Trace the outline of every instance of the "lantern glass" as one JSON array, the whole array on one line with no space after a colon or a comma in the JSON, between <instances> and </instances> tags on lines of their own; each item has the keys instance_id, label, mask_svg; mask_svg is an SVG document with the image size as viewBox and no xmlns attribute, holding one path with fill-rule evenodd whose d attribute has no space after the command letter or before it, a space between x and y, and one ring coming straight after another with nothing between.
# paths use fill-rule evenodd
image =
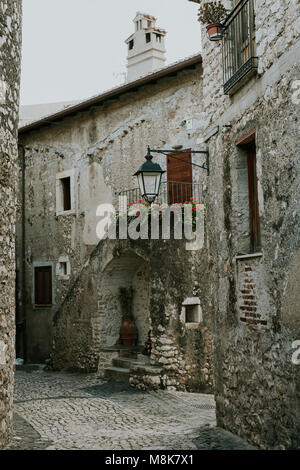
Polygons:
<instances>
[{"instance_id":1,"label":"lantern glass","mask_svg":"<svg viewBox=\"0 0 300 470\"><path fill-rule=\"evenodd\" d=\"M138 180L141 193L142 197L144 197L150 203L154 201L158 195L160 186L162 172L154 172L142 171L138 176Z\"/></svg>"}]
</instances>

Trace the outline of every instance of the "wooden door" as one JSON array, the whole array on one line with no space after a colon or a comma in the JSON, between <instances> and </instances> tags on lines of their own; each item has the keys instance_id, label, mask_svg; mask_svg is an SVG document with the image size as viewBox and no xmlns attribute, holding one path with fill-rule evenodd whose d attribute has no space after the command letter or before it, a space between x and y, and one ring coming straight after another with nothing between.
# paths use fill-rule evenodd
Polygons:
<instances>
[{"instance_id":1,"label":"wooden door","mask_svg":"<svg viewBox=\"0 0 300 470\"><path fill-rule=\"evenodd\" d=\"M41 267L35 267L35 305L38 307L52 307L52 266L43 266Z\"/></svg>"},{"instance_id":2,"label":"wooden door","mask_svg":"<svg viewBox=\"0 0 300 470\"><path fill-rule=\"evenodd\" d=\"M167 187L168 195L168 204L171 205L175 203L183 203L189 200L192 195L192 175L191 154L184 152L182 153L177 153L171 154L167 156L167 175L168 189Z\"/></svg>"}]
</instances>

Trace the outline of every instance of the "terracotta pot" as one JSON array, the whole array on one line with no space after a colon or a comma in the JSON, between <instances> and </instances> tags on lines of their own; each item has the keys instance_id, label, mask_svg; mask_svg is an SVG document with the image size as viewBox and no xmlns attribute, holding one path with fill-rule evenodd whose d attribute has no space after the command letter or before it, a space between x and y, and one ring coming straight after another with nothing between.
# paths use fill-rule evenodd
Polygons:
<instances>
[{"instance_id":1,"label":"terracotta pot","mask_svg":"<svg viewBox=\"0 0 300 470\"><path fill-rule=\"evenodd\" d=\"M210 40L215 41L220 40L222 37L223 28L221 23L212 23L206 26L206 27L208 35Z\"/></svg>"},{"instance_id":2,"label":"terracotta pot","mask_svg":"<svg viewBox=\"0 0 300 470\"><path fill-rule=\"evenodd\" d=\"M127 347L131 347L135 345L137 340L138 332L137 328L134 323L128 316L124 316L123 318L121 327L120 332L120 339L122 344Z\"/></svg>"}]
</instances>

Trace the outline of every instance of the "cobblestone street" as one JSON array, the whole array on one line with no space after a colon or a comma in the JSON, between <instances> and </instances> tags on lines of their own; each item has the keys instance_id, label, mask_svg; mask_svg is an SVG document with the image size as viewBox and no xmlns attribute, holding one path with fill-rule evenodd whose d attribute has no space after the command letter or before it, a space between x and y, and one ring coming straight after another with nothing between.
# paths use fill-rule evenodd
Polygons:
<instances>
[{"instance_id":1,"label":"cobblestone street","mask_svg":"<svg viewBox=\"0 0 300 470\"><path fill-rule=\"evenodd\" d=\"M17 370L16 375L14 417L14 439L11 449L29 449L68 450L72 449L135 450L180 450L213 449L254 449L249 445L229 432L216 428L214 397L210 395L187 393L171 391L145 392L138 391L121 382L107 382L92 374L87 375L77 374L51 373L40 371L26 372Z\"/></svg>"}]
</instances>

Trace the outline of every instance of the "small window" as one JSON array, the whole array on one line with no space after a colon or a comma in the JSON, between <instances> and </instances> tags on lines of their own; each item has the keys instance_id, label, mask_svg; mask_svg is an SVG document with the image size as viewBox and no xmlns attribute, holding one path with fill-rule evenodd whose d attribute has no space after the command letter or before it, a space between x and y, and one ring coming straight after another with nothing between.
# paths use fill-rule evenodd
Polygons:
<instances>
[{"instance_id":1,"label":"small window","mask_svg":"<svg viewBox=\"0 0 300 470\"><path fill-rule=\"evenodd\" d=\"M36 307L43 307L43 308L52 306L52 266L43 266L39 267L34 267L34 276L35 280L34 285L35 290L34 301Z\"/></svg>"},{"instance_id":2,"label":"small window","mask_svg":"<svg viewBox=\"0 0 300 470\"><path fill-rule=\"evenodd\" d=\"M202 311L200 303L200 299L197 297L193 297L195 298L188 298L183 302L182 307L182 313L181 320L188 328L190 324L191 329L192 328L197 327L202 321Z\"/></svg>"},{"instance_id":3,"label":"small window","mask_svg":"<svg viewBox=\"0 0 300 470\"><path fill-rule=\"evenodd\" d=\"M71 267L70 262L68 256L61 256L58 260L58 261L56 265L56 276L62 280L66 280L70 278L71 272Z\"/></svg>"},{"instance_id":4,"label":"small window","mask_svg":"<svg viewBox=\"0 0 300 470\"><path fill-rule=\"evenodd\" d=\"M136 24L136 31L140 30L139 29L139 21L137 21Z\"/></svg>"},{"instance_id":5,"label":"small window","mask_svg":"<svg viewBox=\"0 0 300 470\"><path fill-rule=\"evenodd\" d=\"M142 29L142 20L139 21L140 25L140 29Z\"/></svg>"},{"instance_id":6,"label":"small window","mask_svg":"<svg viewBox=\"0 0 300 470\"><path fill-rule=\"evenodd\" d=\"M187 305L186 307L185 305L186 315L185 322L188 323L199 323L199 306L197 305Z\"/></svg>"},{"instance_id":7,"label":"small window","mask_svg":"<svg viewBox=\"0 0 300 470\"><path fill-rule=\"evenodd\" d=\"M152 23L149 19L147 22L147 27L150 28L151 28L152 24Z\"/></svg>"},{"instance_id":8,"label":"small window","mask_svg":"<svg viewBox=\"0 0 300 470\"><path fill-rule=\"evenodd\" d=\"M64 211L68 211L71 210L71 178L69 177L65 177L67 178L63 178L60 180L62 187L62 193L63 205L63 209Z\"/></svg>"},{"instance_id":9,"label":"small window","mask_svg":"<svg viewBox=\"0 0 300 470\"><path fill-rule=\"evenodd\" d=\"M131 40L129 43L129 50L132 50L134 46L134 40Z\"/></svg>"},{"instance_id":10,"label":"small window","mask_svg":"<svg viewBox=\"0 0 300 470\"><path fill-rule=\"evenodd\" d=\"M60 276L67 276L67 262L60 262L59 265L59 272Z\"/></svg>"},{"instance_id":11,"label":"small window","mask_svg":"<svg viewBox=\"0 0 300 470\"><path fill-rule=\"evenodd\" d=\"M151 41L151 33L146 33L146 43L152 42Z\"/></svg>"},{"instance_id":12,"label":"small window","mask_svg":"<svg viewBox=\"0 0 300 470\"><path fill-rule=\"evenodd\" d=\"M156 34L156 41L159 43L161 43L162 39L162 36L160 34Z\"/></svg>"}]
</instances>

